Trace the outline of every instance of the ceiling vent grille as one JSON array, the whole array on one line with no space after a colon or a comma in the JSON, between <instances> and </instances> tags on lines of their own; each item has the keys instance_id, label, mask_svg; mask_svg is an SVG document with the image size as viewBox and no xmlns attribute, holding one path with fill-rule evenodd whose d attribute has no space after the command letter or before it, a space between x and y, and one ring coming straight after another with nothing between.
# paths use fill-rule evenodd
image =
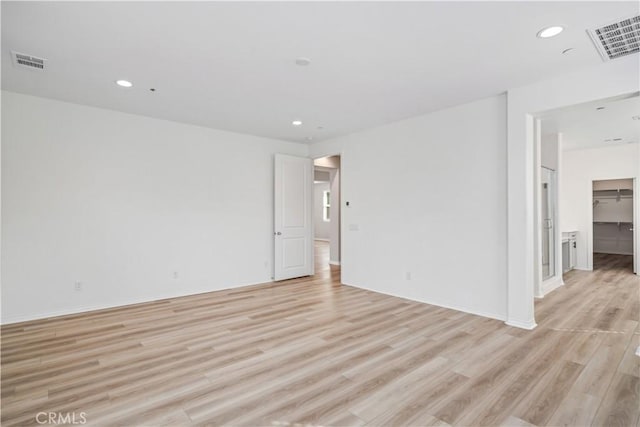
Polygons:
<instances>
[{"instance_id":1,"label":"ceiling vent grille","mask_svg":"<svg viewBox=\"0 0 640 427\"><path fill-rule=\"evenodd\" d=\"M25 54L12 51L13 60L15 66L40 71L44 71L46 59L40 58Z\"/></svg>"},{"instance_id":2,"label":"ceiling vent grille","mask_svg":"<svg viewBox=\"0 0 640 427\"><path fill-rule=\"evenodd\" d=\"M607 61L635 53L640 52L640 16L635 16L594 29L587 30L604 61Z\"/></svg>"}]
</instances>

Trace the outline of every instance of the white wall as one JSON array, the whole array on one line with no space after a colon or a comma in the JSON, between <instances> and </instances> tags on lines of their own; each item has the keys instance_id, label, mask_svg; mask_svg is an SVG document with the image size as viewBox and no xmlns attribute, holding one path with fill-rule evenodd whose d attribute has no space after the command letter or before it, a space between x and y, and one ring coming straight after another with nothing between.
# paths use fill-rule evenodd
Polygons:
<instances>
[{"instance_id":1,"label":"white wall","mask_svg":"<svg viewBox=\"0 0 640 427\"><path fill-rule=\"evenodd\" d=\"M556 133L550 134L542 135L541 140L541 166L557 171L558 169L558 153L559 149L558 144L558 134ZM542 125L544 130L544 123L543 125Z\"/></svg>"},{"instance_id":2,"label":"white wall","mask_svg":"<svg viewBox=\"0 0 640 427\"><path fill-rule=\"evenodd\" d=\"M311 145L311 157L341 153L342 201L342 278L344 283L386 293L502 319L506 316L506 269L507 265L506 230L506 96L498 96Z\"/></svg>"},{"instance_id":3,"label":"white wall","mask_svg":"<svg viewBox=\"0 0 640 427\"><path fill-rule=\"evenodd\" d=\"M329 240L329 229L330 223L323 220L323 195L325 191L329 191L329 182L320 182L314 184L314 234L316 239Z\"/></svg>"},{"instance_id":4,"label":"white wall","mask_svg":"<svg viewBox=\"0 0 640 427\"><path fill-rule=\"evenodd\" d=\"M235 286L269 281L272 275L273 189L273 153L307 156L308 146L237 134L6 92L2 93L2 322L9 322L202 292ZM83 291L76 292L73 285L82 281Z\"/></svg>"},{"instance_id":5,"label":"white wall","mask_svg":"<svg viewBox=\"0 0 640 427\"><path fill-rule=\"evenodd\" d=\"M271 270L272 196L272 153L307 154L309 149L304 146L6 93L3 100L2 158L3 222L3 320L34 317L214 289L224 286L269 280ZM506 311L509 324L526 328L536 327L533 310L534 257L534 145L532 141L532 113L630 93L640 88L637 54L523 87L509 90L506 115L504 97L491 98L317 144L310 148L312 157L342 153L343 204L351 199L353 206L343 210L343 276L348 283L500 318ZM84 282L84 292L71 292L74 280ZM440 198L452 204L438 204Z\"/></svg>"},{"instance_id":6,"label":"white wall","mask_svg":"<svg viewBox=\"0 0 640 427\"><path fill-rule=\"evenodd\" d=\"M589 270L593 269L592 256L593 245L592 224L593 210L592 205L593 199L592 186L594 180L600 180L630 178L638 178L640 173L640 144L626 144L617 146L579 150L563 151L561 167L563 171L561 182L560 217L560 228L565 231L578 230L577 247L577 259L576 268L580 269ZM634 196L636 208L640 207L639 198Z\"/></svg>"}]
</instances>

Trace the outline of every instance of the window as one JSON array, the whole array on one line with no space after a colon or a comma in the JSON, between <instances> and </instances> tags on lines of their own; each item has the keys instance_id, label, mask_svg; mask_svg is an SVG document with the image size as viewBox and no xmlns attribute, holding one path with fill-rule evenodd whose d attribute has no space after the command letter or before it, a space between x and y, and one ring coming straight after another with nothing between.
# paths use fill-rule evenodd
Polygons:
<instances>
[{"instance_id":1,"label":"window","mask_svg":"<svg viewBox=\"0 0 640 427\"><path fill-rule=\"evenodd\" d=\"M323 194L323 219L326 223L330 221L330 191L324 191Z\"/></svg>"}]
</instances>

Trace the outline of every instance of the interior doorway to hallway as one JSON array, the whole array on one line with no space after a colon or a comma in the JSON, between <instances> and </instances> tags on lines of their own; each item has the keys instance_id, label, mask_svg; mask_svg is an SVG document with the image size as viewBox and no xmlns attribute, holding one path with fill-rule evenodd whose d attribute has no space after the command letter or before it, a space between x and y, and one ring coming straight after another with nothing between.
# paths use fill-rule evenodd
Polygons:
<instances>
[{"instance_id":1,"label":"interior doorway to hallway","mask_svg":"<svg viewBox=\"0 0 640 427\"><path fill-rule=\"evenodd\" d=\"M341 245L340 238L341 227L340 220L341 215L340 210L341 199L340 197L341 159L339 155L335 155L314 159L314 192L313 196L314 246L315 273L323 275L339 275L341 262L341 256L340 249Z\"/></svg>"}]
</instances>

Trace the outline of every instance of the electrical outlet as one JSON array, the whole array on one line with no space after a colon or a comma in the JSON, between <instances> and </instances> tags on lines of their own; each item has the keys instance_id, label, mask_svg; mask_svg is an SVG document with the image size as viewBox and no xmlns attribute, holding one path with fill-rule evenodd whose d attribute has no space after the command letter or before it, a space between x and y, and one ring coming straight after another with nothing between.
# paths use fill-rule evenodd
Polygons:
<instances>
[{"instance_id":1,"label":"electrical outlet","mask_svg":"<svg viewBox=\"0 0 640 427\"><path fill-rule=\"evenodd\" d=\"M82 283L83 282L75 282L74 285L74 289L77 293L78 292L82 291L83 286Z\"/></svg>"},{"instance_id":2,"label":"electrical outlet","mask_svg":"<svg viewBox=\"0 0 640 427\"><path fill-rule=\"evenodd\" d=\"M176 280L177 280L179 276L178 277L178 273L179 272L175 271L173 273L173 279Z\"/></svg>"},{"instance_id":3,"label":"electrical outlet","mask_svg":"<svg viewBox=\"0 0 640 427\"><path fill-rule=\"evenodd\" d=\"M411 280L412 276L411 272L406 272L405 275L406 280Z\"/></svg>"}]
</instances>

